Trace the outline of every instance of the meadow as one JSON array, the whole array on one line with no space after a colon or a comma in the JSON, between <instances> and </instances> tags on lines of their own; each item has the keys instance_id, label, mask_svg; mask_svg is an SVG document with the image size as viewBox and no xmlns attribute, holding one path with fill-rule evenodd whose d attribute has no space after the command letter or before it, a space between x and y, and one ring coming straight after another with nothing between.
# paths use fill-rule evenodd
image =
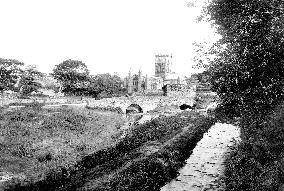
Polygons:
<instances>
[{"instance_id":1,"label":"meadow","mask_svg":"<svg viewBox=\"0 0 284 191\"><path fill-rule=\"evenodd\" d=\"M82 108L74 109L76 108L61 107L44 109L42 104L37 104L25 104L25 107L12 109L2 108L0 112L0 148L1 152L0 159L0 172L7 172L14 177L11 181L16 184L23 181L28 182L36 182L45 179L49 173L62 168L67 169L71 168L86 155L110 146L115 145L120 135L119 127L125 123L125 119L119 114L112 112L98 112Z\"/></svg>"}]
</instances>

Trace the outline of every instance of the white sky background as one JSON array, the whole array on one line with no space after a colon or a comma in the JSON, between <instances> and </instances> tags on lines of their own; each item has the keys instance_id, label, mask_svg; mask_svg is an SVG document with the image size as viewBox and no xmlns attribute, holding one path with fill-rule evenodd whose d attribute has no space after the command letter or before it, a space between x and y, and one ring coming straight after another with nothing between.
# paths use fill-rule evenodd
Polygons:
<instances>
[{"instance_id":1,"label":"white sky background","mask_svg":"<svg viewBox=\"0 0 284 191\"><path fill-rule=\"evenodd\" d=\"M192 69L194 53L192 43L207 40L213 39L212 32L209 24L195 23L196 16L200 14L200 8L188 8L186 0L79 0L1 0L0 5L1 9L0 14L0 57L16 59L23 62L27 65L36 65L40 71L47 73L51 72L54 66L67 59L74 59L83 61L88 67L92 74L116 72L122 76L126 76L130 68L136 73L141 67L143 74L154 75L155 54L173 54L173 69L178 73L188 76L196 71Z\"/></svg>"}]
</instances>

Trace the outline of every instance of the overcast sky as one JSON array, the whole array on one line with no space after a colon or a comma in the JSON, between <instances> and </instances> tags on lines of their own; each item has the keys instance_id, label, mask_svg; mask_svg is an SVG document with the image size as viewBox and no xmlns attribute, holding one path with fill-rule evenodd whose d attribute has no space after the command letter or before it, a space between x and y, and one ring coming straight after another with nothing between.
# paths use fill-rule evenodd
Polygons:
<instances>
[{"instance_id":1,"label":"overcast sky","mask_svg":"<svg viewBox=\"0 0 284 191\"><path fill-rule=\"evenodd\" d=\"M187 0L72 0L2 0L0 4L0 21L1 25L0 36L0 57L16 59L23 62L27 65L36 65L40 71L50 73L54 66L67 59L75 59L83 61L88 67L92 74L103 73L112 73L116 72L121 75L126 75L130 68L136 73L141 67L143 73L154 74L155 54L173 54L173 70L183 75L188 75L195 72L192 68L194 55L192 43L207 40L212 40L212 31L209 24L195 23L196 16L201 12L199 7L193 8L187 7Z\"/></svg>"}]
</instances>

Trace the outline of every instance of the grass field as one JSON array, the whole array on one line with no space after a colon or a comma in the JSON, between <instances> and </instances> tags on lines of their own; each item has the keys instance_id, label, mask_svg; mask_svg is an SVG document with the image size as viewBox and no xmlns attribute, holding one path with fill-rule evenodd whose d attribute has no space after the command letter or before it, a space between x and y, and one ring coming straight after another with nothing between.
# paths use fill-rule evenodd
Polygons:
<instances>
[{"instance_id":1,"label":"grass field","mask_svg":"<svg viewBox=\"0 0 284 191\"><path fill-rule=\"evenodd\" d=\"M66 169L72 168L73 165L83 157L94 152L113 145L118 141L119 133L119 127L125 123L125 119L119 114L112 112L98 112L82 108L78 109L61 108L47 109L43 109L39 103L34 105L16 109L2 109L0 112L0 149L1 153L0 158L0 172L10 173L14 177L12 181L17 182L23 180L27 182L34 182L45 179L46 175L53 171L62 167Z\"/></svg>"},{"instance_id":2,"label":"grass field","mask_svg":"<svg viewBox=\"0 0 284 191\"><path fill-rule=\"evenodd\" d=\"M116 112L87 109L83 107L59 107L43 108L44 103L21 103L22 108L2 108L0 115L0 150L4 154L0 156L0 177L2 172L9 172L14 178L6 182L6 187L13 191L34 190L42 190L42 188L50 188L47 190L93 189L112 190L119 187L124 191L126 187L131 188L142 187L157 188L174 177L178 170L190 155L192 150L203 135L215 121L195 112L184 112L166 117L166 113L179 110L178 106L171 106L159 107L154 110L160 117L138 126L133 126L126 136L122 140L120 127L126 124L126 118ZM208 95L202 100L202 104L206 106L207 100ZM1 177L0 179L0 190L1 188ZM19 104L9 104L13 106ZM146 173L148 176L141 175Z\"/></svg>"}]
</instances>

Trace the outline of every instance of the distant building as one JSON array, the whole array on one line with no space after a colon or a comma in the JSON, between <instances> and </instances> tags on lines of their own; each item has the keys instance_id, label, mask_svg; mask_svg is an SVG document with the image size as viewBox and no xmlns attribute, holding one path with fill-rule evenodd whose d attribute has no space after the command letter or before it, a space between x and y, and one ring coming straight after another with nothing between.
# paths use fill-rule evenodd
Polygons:
<instances>
[{"instance_id":1,"label":"distant building","mask_svg":"<svg viewBox=\"0 0 284 191\"><path fill-rule=\"evenodd\" d=\"M172 71L172 55L162 54L157 54L159 55L155 55L155 75L153 76L142 76L142 72L143 71L139 70L138 74L131 74L130 70L128 75L124 80L124 84L128 91L128 93L139 92L143 92L149 90L162 90L163 87L168 84L170 85L177 84L181 84L186 85L186 81L185 78L180 76Z\"/></svg>"},{"instance_id":2,"label":"distant building","mask_svg":"<svg viewBox=\"0 0 284 191\"><path fill-rule=\"evenodd\" d=\"M189 84L197 90L195 91L211 91L211 84L209 82L209 78L207 73L203 72L203 73L192 74L190 78L187 79L187 83Z\"/></svg>"}]
</instances>

